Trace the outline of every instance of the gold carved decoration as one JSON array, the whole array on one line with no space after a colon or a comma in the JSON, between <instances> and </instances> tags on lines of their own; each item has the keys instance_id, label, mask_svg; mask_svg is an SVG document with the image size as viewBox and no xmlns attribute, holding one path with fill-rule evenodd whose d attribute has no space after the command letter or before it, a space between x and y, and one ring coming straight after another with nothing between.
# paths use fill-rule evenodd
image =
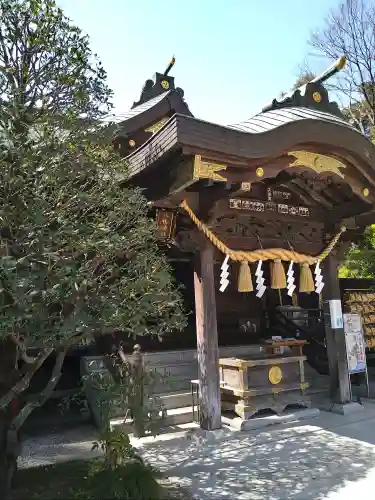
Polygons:
<instances>
[{"instance_id":1,"label":"gold carved decoration","mask_svg":"<svg viewBox=\"0 0 375 500\"><path fill-rule=\"evenodd\" d=\"M276 385L280 383L282 379L283 376L282 371L279 366L272 366L269 371L268 377L271 384Z\"/></svg>"},{"instance_id":2,"label":"gold carved decoration","mask_svg":"<svg viewBox=\"0 0 375 500\"><path fill-rule=\"evenodd\" d=\"M203 161L200 155L195 155L194 162L194 170L193 177L195 180L204 179L210 179L216 181L223 182L227 182L227 179L225 177L218 173L219 172L227 169L227 165L212 162L208 161Z\"/></svg>"},{"instance_id":3,"label":"gold carved decoration","mask_svg":"<svg viewBox=\"0 0 375 500\"><path fill-rule=\"evenodd\" d=\"M256 174L258 177L262 177L264 174L264 169L260 167L259 166L256 170Z\"/></svg>"},{"instance_id":4,"label":"gold carved decoration","mask_svg":"<svg viewBox=\"0 0 375 500\"><path fill-rule=\"evenodd\" d=\"M364 188L362 192L362 193L364 197L368 197L369 195L369 190L368 188Z\"/></svg>"},{"instance_id":5,"label":"gold carved decoration","mask_svg":"<svg viewBox=\"0 0 375 500\"><path fill-rule=\"evenodd\" d=\"M136 144L134 140L130 139L132 140L129 140L129 146L132 148L134 148Z\"/></svg>"},{"instance_id":6,"label":"gold carved decoration","mask_svg":"<svg viewBox=\"0 0 375 500\"><path fill-rule=\"evenodd\" d=\"M163 80L161 83L162 88L166 90L170 89L169 88L169 82L167 80Z\"/></svg>"},{"instance_id":7,"label":"gold carved decoration","mask_svg":"<svg viewBox=\"0 0 375 500\"><path fill-rule=\"evenodd\" d=\"M332 157L327 156L316 153L304 151L292 151L287 154L296 158L292 163L289 163L289 167L301 166L305 166L312 169L318 174L325 172L330 172L344 178L344 174L339 170L347 167L344 164L338 160Z\"/></svg>"},{"instance_id":8,"label":"gold carved decoration","mask_svg":"<svg viewBox=\"0 0 375 500\"><path fill-rule=\"evenodd\" d=\"M318 103L320 103L322 98L320 93L318 92L314 92L312 95L314 101Z\"/></svg>"},{"instance_id":9,"label":"gold carved decoration","mask_svg":"<svg viewBox=\"0 0 375 500\"><path fill-rule=\"evenodd\" d=\"M154 133L158 132L162 127L169 119L168 117L164 117L159 121L155 123L149 127L145 129L145 132L149 132Z\"/></svg>"}]
</instances>

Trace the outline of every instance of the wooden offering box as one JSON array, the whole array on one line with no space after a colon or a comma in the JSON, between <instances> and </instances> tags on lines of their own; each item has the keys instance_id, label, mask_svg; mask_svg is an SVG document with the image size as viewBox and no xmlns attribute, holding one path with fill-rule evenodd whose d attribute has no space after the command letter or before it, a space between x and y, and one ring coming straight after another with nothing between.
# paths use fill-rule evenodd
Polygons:
<instances>
[{"instance_id":1,"label":"wooden offering box","mask_svg":"<svg viewBox=\"0 0 375 500\"><path fill-rule=\"evenodd\" d=\"M260 410L269 409L279 414L290 404L310 407L310 400L306 392L308 385L305 381L304 370L304 362L307 357L291 352L285 355L264 353L249 359L224 358L219 360L221 380L221 397L223 410L232 410L244 420L248 419ZM278 343L277 348L282 344ZM275 346L271 345L271 349Z\"/></svg>"}]
</instances>

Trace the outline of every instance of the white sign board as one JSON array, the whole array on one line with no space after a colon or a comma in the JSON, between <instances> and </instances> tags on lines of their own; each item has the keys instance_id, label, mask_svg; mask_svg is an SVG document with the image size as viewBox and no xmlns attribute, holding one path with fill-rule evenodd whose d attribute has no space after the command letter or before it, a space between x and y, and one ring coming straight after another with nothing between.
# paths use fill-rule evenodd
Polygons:
<instances>
[{"instance_id":1,"label":"white sign board","mask_svg":"<svg viewBox=\"0 0 375 500\"><path fill-rule=\"evenodd\" d=\"M367 371L366 362L365 345L362 327L361 318L359 314L344 314L344 330L347 355L348 369L350 374L358 373Z\"/></svg>"},{"instance_id":2,"label":"white sign board","mask_svg":"<svg viewBox=\"0 0 375 500\"><path fill-rule=\"evenodd\" d=\"M342 311L341 300L339 299L329 300L330 317L331 323L331 327L332 329L336 329L343 328L343 316Z\"/></svg>"},{"instance_id":3,"label":"white sign board","mask_svg":"<svg viewBox=\"0 0 375 500\"><path fill-rule=\"evenodd\" d=\"M343 315L344 319L344 330L345 334L354 333L361 333L362 335L362 329L361 316L358 314L345 314Z\"/></svg>"}]
</instances>

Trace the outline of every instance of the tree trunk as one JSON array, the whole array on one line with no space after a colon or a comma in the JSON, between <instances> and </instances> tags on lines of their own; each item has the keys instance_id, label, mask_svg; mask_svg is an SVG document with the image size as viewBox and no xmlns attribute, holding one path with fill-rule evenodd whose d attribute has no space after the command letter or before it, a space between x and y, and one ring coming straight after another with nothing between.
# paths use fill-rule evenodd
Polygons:
<instances>
[{"instance_id":1,"label":"tree trunk","mask_svg":"<svg viewBox=\"0 0 375 500\"><path fill-rule=\"evenodd\" d=\"M1 448L0 451L1 455L5 451L5 453L0 459L0 498L3 500L11 500L11 495L13 479L17 470L17 459L20 452L16 452L13 454L7 452ZM16 445L18 449L20 449L19 440Z\"/></svg>"},{"instance_id":2,"label":"tree trunk","mask_svg":"<svg viewBox=\"0 0 375 500\"><path fill-rule=\"evenodd\" d=\"M5 410L0 411L0 499L5 500L9 500L11 496L12 481L17 468L17 459L19 454L20 448L18 433L17 431L11 432L11 426L13 415L12 406L10 406Z\"/></svg>"},{"instance_id":3,"label":"tree trunk","mask_svg":"<svg viewBox=\"0 0 375 500\"><path fill-rule=\"evenodd\" d=\"M27 403L20 409L14 408L13 404L8 405L5 409L0 410L0 500L10 500L13 478L17 469L17 461L21 448L21 443L19 437L19 432L21 428L34 409L41 406L48 400L56 386L61 376L61 369L68 349L64 347L57 353L55 365L50 378L43 391L31 401Z\"/></svg>"},{"instance_id":4,"label":"tree trunk","mask_svg":"<svg viewBox=\"0 0 375 500\"><path fill-rule=\"evenodd\" d=\"M8 435L14 414L14 407L13 403L17 400L11 398L9 402L4 407L0 407L0 500L7 500L10 498L11 484L17 463L18 452L14 458L11 452L11 448L8 444ZM0 340L0 400L3 400L9 392L13 385L17 383L20 375L18 369L18 353L17 348L8 336Z\"/></svg>"}]
</instances>

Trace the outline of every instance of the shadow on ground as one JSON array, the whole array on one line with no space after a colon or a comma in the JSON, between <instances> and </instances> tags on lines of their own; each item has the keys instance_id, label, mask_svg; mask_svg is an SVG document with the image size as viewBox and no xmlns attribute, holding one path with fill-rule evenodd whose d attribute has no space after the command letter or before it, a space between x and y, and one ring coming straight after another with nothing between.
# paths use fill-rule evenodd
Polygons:
<instances>
[{"instance_id":1,"label":"shadow on ground","mask_svg":"<svg viewBox=\"0 0 375 500\"><path fill-rule=\"evenodd\" d=\"M18 460L18 468L25 468L49 465L56 463L85 458L93 458L101 455L96 451L92 451L93 443L97 438L97 433L94 427L90 425L86 425L73 429L68 429L63 432L49 433L43 436L38 435L25 439L22 445L22 450Z\"/></svg>"},{"instance_id":2,"label":"shadow on ground","mask_svg":"<svg viewBox=\"0 0 375 500\"><path fill-rule=\"evenodd\" d=\"M189 487L196 497L202 500L234 499L239 500L281 500L285 499L302 500L313 500L324 499L350 482L364 479L375 467L375 436L372 430L375 420L363 415L363 426L357 413L356 423L345 417L338 417L327 413L307 424L273 428L268 431L259 433L235 432L221 430L214 433L192 432L188 438L182 437L165 441L150 441L142 445L142 453L147 460L166 474L169 478ZM341 426L333 425L340 418ZM366 433L369 439L363 439Z\"/></svg>"},{"instance_id":3,"label":"shadow on ground","mask_svg":"<svg viewBox=\"0 0 375 500\"><path fill-rule=\"evenodd\" d=\"M225 429L209 433L195 429L187 433L178 426L173 431L165 429L157 439L145 438L134 443L147 461L167 476L172 484L187 488L200 500L333 500L337 498L358 497L369 498L368 490L375 487L375 401L366 400L364 410L346 417L322 411L319 417L307 421L248 432L235 432ZM19 463L20 467L44 465L58 461L93 457L92 443L97 433L90 425L77 429L42 437L25 439Z\"/></svg>"}]
</instances>

